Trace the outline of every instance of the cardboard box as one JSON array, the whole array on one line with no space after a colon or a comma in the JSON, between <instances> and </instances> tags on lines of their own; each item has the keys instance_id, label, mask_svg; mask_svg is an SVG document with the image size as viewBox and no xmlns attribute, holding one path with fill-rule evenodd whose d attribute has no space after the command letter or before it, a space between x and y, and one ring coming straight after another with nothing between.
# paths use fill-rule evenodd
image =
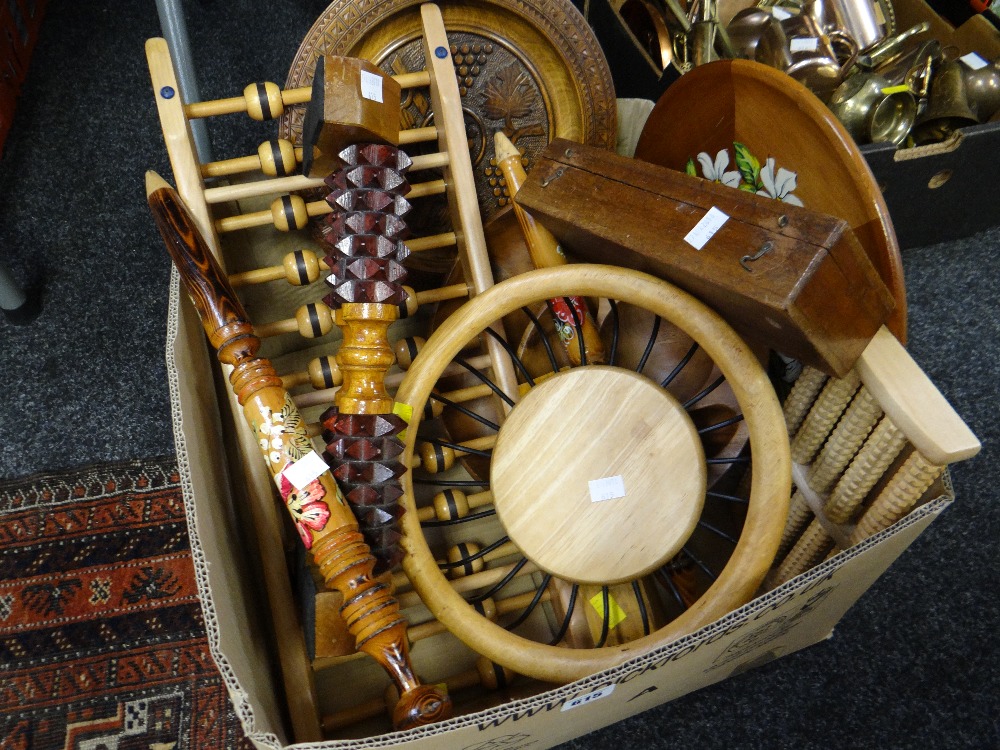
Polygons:
<instances>
[{"instance_id":1,"label":"cardboard box","mask_svg":"<svg viewBox=\"0 0 1000 750\"><path fill-rule=\"evenodd\" d=\"M180 294L174 278L168 320L167 364L178 458L191 532L191 543L210 646L247 734L259 748L424 748L437 750L533 747L537 750L555 745L827 638L841 616L953 499L945 475L907 501L915 508L901 520L849 547L697 631L611 669L559 687L537 683L517 683L499 699L475 690L461 701L455 719L402 733L393 732L381 705L388 677L368 657L342 656L328 661L326 669L314 671L305 647L304 606L291 597L295 534L282 535L273 482L262 469L256 441L250 437L186 295ZM940 466L974 453L967 429L945 405L936 412L923 390L878 390L866 381L879 404L894 418L914 446ZM444 681L474 669L478 656L451 634L442 633L413 644L415 670L428 682ZM223 254L230 273L279 263L286 252L309 242L308 233L282 234L267 226L240 233L235 251ZM280 285L280 289L246 290L241 296L255 324L289 316L298 304L317 296L315 290ZM267 341L262 353L272 359L280 373L301 369L321 343L278 338ZM304 741L319 736L319 718L361 707L376 707L331 741ZM191 191L196 165L190 147L187 167L175 152L171 154L178 189ZM872 479L877 494L901 466L893 462ZM404 614L427 619L423 605L409 594ZM960 450L934 452L937 434L960 444ZM832 411L843 412L855 391L848 389ZM261 208L244 201L235 213L250 213ZM803 402L802 418L811 407L819 389ZM302 410L307 422L317 413Z\"/></svg>"},{"instance_id":2,"label":"cardboard box","mask_svg":"<svg viewBox=\"0 0 1000 750\"><path fill-rule=\"evenodd\" d=\"M917 508L900 521L690 635L621 666L555 689L528 685L517 699L460 716L439 724L402 733L388 732L384 721L375 721L373 731L356 742L321 742L295 746L313 748L469 748L493 746L547 748L828 638L841 616L953 499L946 475L923 496ZM246 513L239 478L229 473L239 462L226 452L225 421L211 388L205 388L217 367L206 350L203 333L190 304L177 293L175 281L169 314L167 359L179 463L192 533L192 546L211 647L248 735L259 748L285 748L295 741L288 727L286 697L274 667L274 633L267 621L266 593L255 586L260 574L240 516ZM385 678L373 663L356 659L342 661L335 675L317 679L322 713L380 693ZM442 644L429 650L419 643L413 652L419 670L431 680L441 679L475 658L448 634Z\"/></svg>"},{"instance_id":3,"label":"cardboard box","mask_svg":"<svg viewBox=\"0 0 1000 750\"><path fill-rule=\"evenodd\" d=\"M1000 223L1000 204L986 196L985 187L989 175L995 174L1000 166L1000 122L989 122L958 130L954 137L943 143L898 149L890 144L867 144L860 149L870 166L884 195L901 250L966 237ZM929 33L920 38L937 38L943 47L954 45L961 54L975 52L989 61L1000 57L1000 31L981 15L974 16L956 29L939 15L923 0L898 0L894 3L900 31L923 21L932 24Z\"/></svg>"}]
</instances>

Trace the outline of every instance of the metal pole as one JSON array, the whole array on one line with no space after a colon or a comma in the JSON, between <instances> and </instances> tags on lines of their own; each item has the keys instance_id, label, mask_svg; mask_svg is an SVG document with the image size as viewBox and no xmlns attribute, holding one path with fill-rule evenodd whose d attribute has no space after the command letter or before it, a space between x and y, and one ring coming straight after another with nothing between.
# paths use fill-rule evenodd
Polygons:
<instances>
[{"instance_id":1,"label":"metal pole","mask_svg":"<svg viewBox=\"0 0 1000 750\"><path fill-rule=\"evenodd\" d=\"M181 0L156 0L157 8L162 32L167 44L175 69L182 99L185 104L200 101L200 97L187 30L187 25L182 6ZM200 163L212 162L211 147L205 121L196 119L189 123Z\"/></svg>"},{"instance_id":2,"label":"metal pole","mask_svg":"<svg viewBox=\"0 0 1000 750\"><path fill-rule=\"evenodd\" d=\"M0 308L9 322L16 325L23 325L32 321L41 312L40 297L36 295L30 296L19 286L4 263L0 260Z\"/></svg>"}]
</instances>

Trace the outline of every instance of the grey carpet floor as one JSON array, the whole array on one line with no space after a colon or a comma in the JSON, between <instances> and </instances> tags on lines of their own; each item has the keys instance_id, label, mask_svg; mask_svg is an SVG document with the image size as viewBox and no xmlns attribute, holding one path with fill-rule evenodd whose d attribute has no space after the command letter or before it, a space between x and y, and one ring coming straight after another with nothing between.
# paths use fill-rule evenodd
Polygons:
<instances>
[{"instance_id":1,"label":"grey carpet floor","mask_svg":"<svg viewBox=\"0 0 1000 750\"><path fill-rule=\"evenodd\" d=\"M164 353L169 264L144 203L143 174L149 167L170 176L144 61L143 40L160 32L153 3L50 1L40 40L0 168L0 244L5 262L24 286L43 290L44 312L31 326L15 327L0 319L0 479L114 460L154 457L173 453ZM1000 668L997 641L1000 517L997 500L997 374L1000 370L1000 316L997 309L999 227L962 240L904 251L911 316L911 353L984 442L982 455L954 469L957 500L848 613L830 640L564 745L567 749L631 747L741 750L745 748L1000 748ZM191 0L186 6L203 99L231 96L254 80L283 80L299 41L326 4L320 2ZM260 137L233 121L213 128L213 148L220 157L254 152ZM983 175L984 191L995 176Z\"/></svg>"}]
</instances>

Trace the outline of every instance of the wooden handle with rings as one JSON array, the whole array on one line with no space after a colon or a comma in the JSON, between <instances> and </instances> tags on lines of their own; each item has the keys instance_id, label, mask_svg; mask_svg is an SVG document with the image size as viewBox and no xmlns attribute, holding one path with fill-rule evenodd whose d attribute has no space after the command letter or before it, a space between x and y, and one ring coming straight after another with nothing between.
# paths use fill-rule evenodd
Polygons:
<instances>
[{"instance_id":1,"label":"wooden handle with rings","mask_svg":"<svg viewBox=\"0 0 1000 750\"><path fill-rule=\"evenodd\" d=\"M574 295L547 300L547 305L556 323L556 331L574 367L583 363L600 364L605 362L605 352L595 323L582 297ZM521 207L512 201L512 208L520 224L533 265L537 268L547 268L567 264L567 259L554 236ZM527 177L523 166L521 154L511 140L499 130L494 135L497 164L513 199Z\"/></svg>"},{"instance_id":2,"label":"wooden handle with rings","mask_svg":"<svg viewBox=\"0 0 1000 750\"><path fill-rule=\"evenodd\" d=\"M302 539L328 585L343 595L342 614L360 650L372 656L389 674L402 696L392 716L396 728L405 729L442 720L450 716L450 700L435 686L421 684L410 663L406 634L407 624L388 586L372 577L375 560L360 532L355 518L324 461L313 450L305 425L269 360L256 356L260 343L243 308L178 193L154 172L147 172L147 201L169 252L220 361L233 367L230 381L283 500Z\"/></svg>"}]
</instances>

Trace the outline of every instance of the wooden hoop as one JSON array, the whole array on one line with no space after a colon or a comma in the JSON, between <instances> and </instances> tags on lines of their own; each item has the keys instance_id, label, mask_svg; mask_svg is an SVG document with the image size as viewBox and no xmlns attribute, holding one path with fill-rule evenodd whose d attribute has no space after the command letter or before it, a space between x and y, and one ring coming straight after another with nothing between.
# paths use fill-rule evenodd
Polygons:
<instances>
[{"instance_id":1,"label":"wooden hoop","mask_svg":"<svg viewBox=\"0 0 1000 750\"><path fill-rule=\"evenodd\" d=\"M574 265L525 273L502 283L475 298L444 322L414 361L395 398L414 409L403 460L412 462L421 412L441 372L473 336L503 316L532 302L569 294L604 297L641 305L684 329L714 359L732 387L749 429L753 463L750 498L743 532L724 570L699 600L683 614L652 634L621 645L591 649L571 649L549 646L524 639L482 618L446 581L424 539L414 502L412 476L404 476L404 500L409 510L404 516L404 568L419 594L437 619L474 650L517 672L550 682L572 681L619 664L625 660L650 651L710 623L752 598L772 563L788 508L791 479L791 462L782 413L769 380L749 349L721 318L692 297L655 277L618 267L598 265Z\"/></svg>"}]
</instances>

